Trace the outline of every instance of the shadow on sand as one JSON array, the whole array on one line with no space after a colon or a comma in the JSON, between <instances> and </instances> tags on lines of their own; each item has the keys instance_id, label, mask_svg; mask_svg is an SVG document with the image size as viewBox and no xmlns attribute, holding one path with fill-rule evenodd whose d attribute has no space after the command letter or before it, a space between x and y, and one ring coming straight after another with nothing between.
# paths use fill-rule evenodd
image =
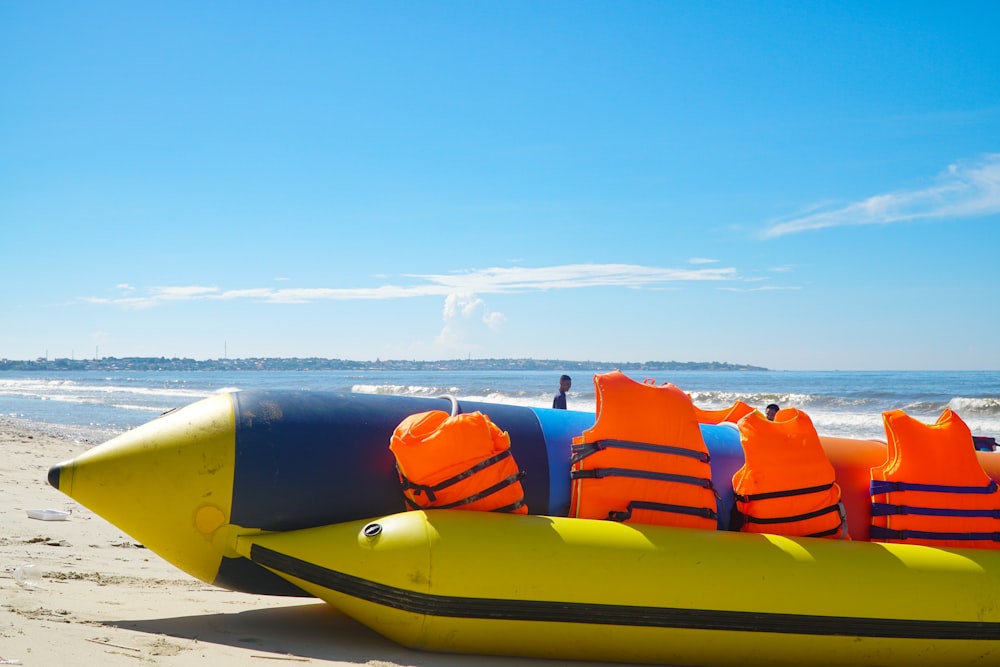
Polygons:
<instances>
[{"instance_id":1,"label":"shadow on sand","mask_svg":"<svg viewBox=\"0 0 1000 667\"><path fill-rule=\"evenodd\" d=\"M598 667L607 663L580 662L422 652L408 649L385 638L326 604L316 603L247 611L229 614L210 614L156 619L103 621L103 625L145 633L231 646L265 653L319 660L365 663L375 660L422 667L496 667L543 662L547 667L566 665Z\"/></svg>"}]
</instances>

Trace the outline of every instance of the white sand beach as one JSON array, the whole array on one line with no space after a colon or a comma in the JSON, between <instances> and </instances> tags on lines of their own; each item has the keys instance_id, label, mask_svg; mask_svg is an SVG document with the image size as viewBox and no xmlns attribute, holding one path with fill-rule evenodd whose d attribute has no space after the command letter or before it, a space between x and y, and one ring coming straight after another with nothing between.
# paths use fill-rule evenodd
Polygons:
<instances>
[{"instance_id":1,"label":"white sand beach","mask_svg":"<svg viewBox=\"0 0 1000 667\"><path fill-rule=\"evenodd\" d=\"M113 526L46 484L48 467L79 454L86 446L44 432L0 422L0 589L0 657L7 663L38 667L159 665L177 667L192 665L230 666L295 664L451 667L598 665L589 663L427 653L402 648L323 603L312 599L257 596L220 589L191 578L152 553ZM35 588L16 580L17 567L32 563L43 573ZM27 510L52 509L71 513L66 520L41 520L27 517Z\"/></svg>"}]
</instances>

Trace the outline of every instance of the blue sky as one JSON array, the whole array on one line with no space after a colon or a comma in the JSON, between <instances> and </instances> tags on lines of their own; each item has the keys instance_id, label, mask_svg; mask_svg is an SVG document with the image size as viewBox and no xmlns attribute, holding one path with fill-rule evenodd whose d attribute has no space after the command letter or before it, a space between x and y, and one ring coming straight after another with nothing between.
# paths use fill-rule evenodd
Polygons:
<instances>
[{"instance_id":1,"label":"blue sky","mask_svg":"<svg viewBox=\"0 0 1000 667\"><path fill-rule=\"evenodd\" d=\"M724 361L784 369L999 369L1000 346L1000 4L992 2L433 2L0 2L0 358L143 356L210 358L259 356L420 359L519 357L614 361Z\"/></svg>"}]
</instances>

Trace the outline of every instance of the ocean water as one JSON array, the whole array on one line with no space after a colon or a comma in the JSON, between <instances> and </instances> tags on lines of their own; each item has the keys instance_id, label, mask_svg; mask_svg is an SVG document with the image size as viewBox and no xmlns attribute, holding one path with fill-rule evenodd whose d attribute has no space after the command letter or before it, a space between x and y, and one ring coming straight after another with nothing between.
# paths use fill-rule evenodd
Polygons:
<instances>
[{"instance_id":1,"label":"ocean water","mask_svg":"<svg viewBox=\"0 0 1000 667\"><path fill-rule=\"evenodd\" d=\"M286 371L116 372L86 371L37 373L14 371L0 372L0 419L29 423L67 434L85 444L100 442L152 419L162 413L219 392L257 389L280 390L321 390L436 397L447 393L463 399L548 408L558 387L558 373L544 371ZM881 412L898 408L926 422L934 422L944 408L952 408L967 422L974 434L1000 438L1000 371L923 372L685 371L663 371L652 375L657 382L669 381L689 393L697 406L717 410L740 400L762 409L770 402L807 411L821 435L884 439ZM594 375L574 372L568 403L571 410L595 412ZM634 379L643 380L650 374L629 373Z\"/></svg>"}]
</instances>

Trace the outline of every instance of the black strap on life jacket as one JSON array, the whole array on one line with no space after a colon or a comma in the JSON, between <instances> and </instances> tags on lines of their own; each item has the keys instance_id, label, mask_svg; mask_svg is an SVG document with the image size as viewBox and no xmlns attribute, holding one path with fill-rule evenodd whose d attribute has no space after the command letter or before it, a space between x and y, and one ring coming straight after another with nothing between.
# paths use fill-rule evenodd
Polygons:
<instances>
[{"instance_id":1,"label":"black strap on life jacket","mask_svg":"<svg viewBox=\"0 0 1000 667\"><path fill-rule=\"evenodd\" d=\"M433 505L433 509L450 509L474 502L493 494L510 485L520 481L524 476L524 471L519 471L516 473L508 476L497 483L479 492L453 502L440 505ZM523 494L516 502L489 511L497 512L511 512L526 504ZM412 509L425 509L413 501L409 496L404 494L404 499L407 505ZM433 502L432 498L428 497L429 501Z\"/></svg>"},{"instance_id":2,"label":"black strap on life jacket","mask_svg":"<svg viewBox=\"0 0 1000 667\"><path fill-rule=\"evenodd\" d=\"M938 532L914 530L895 530L879 526L871 526L870 531L871 540L883 540L892 539L897 540L918 539L931 540L992 541L1000 542L1000 532Z\"/></svg>"},{"instance_id":3,"label":"black strap on life jacket","mask_svg":"<svg viewBox=\"0 0 1000 667\"><path fill-rule=\"evenodd\" d=\"M816 518L827 514L836 512L840 517L836 526L826 530L804 535L806 537L827 537L839 534L843 531L846 515L842 501L833 505L814 511L798 515L786 517L762 518L746 514L735 507L732 511L728 530L735 531L740 531L745 523L752 523L762 525L770 525L800 521Z\"/></svg>"},{"instance_id":4,"label":"black strap on life jacket","mask_svg":"<svg viewBox=\"0 0 1000 667\"><path fill-rule=\"evenodd\" d=\"M949 517L982 518L991 518L1000 519L1000 509L963 509L933 508L883 503L872 503L872 516L910 515L926 516Z\"/></svg>"},{"instance_id":5,"label":"black strap on life jacket","mask_svg":"<svg viewBox=\"0 0 1000 667\"><path fill-rule=\"evenodd\" d=\"M664 454L674 455L696 459L705 463L710 463L710 455L706 452L702 452L682 447L616 439L604 439L571 446L571 465L576 463L591 455L609 448L633 450Z\"/></svg>"},{"instance_id":6,"label":"black strap on life jacket","mask_svg":"<svg viewBox=\"0 0 1000 667\"><path fill-rule=\"evenodd\" d=\"M833 536L841 533L843 529L843 523L841 522L835 527L828 530L819 532L806 535L806 537L814 537L823 538ZM846 539L846 532L842 534L842 539Z\"/></svg>"},{"instance_id":7,"label":"black strap on life jacket","mask_svg":"<svg viewBox=\"0 0 1000 667\"><path fill-rule=\"evenodd\" d=\"M685 506L672 504L659 503L647 501L634 500L629 502L624 511L609 511L608 520L623 522L631 518L632 512L635 509L648 510L696 516L712 520L717 520L717 513L713 510L709 508Z\"/></svg>"},{"instance_id":8,"label":"black strap on life jacket","mask_svg":"<svg viewBox=\"0 0 1000 667\"><path fill-rule=\"evenodd\" d=\"M882 480L871 480L870 485L870 494L874 496L903 491L921 491L954 494L992 494L998 490L997 481L991 480L986 486L967 486L924 484Z\"/></svg>"},{"instance_id":9,"label":"black strap on life jacket","mask_svg":"<svg viewBox=\"0 0 1000 667\"><path fill-rule=\"evenodd\" d=\"M715 490L714 486L710 478L705 478L687 475L622 468L596 468L587 470L570 470L570 479L600 479L608 477L624 477L657 481L689 484L704 488Z\"/></svg>"},{"instance_id":10,"label":"black strap on life jacket","mask_svg":"<svg viewBox=\"0 0 1000 667\"><path fill-rule=\"evenodd\" d=\"M738 494L734 494L737 501L744 502L756 501L776 498L791 497L826 491L833 487L834 481L828 484L805 488L786 490L744 495Z\"/></svg>"},{"instance_id":11,"label":"black strap on life jacket","mask_svg":"<svg viewBox=\"0 0 1000 667\"><path fill-rule=\"evenodd\" d=\"M412 490L413 496L418 496L422 493L427 496L427 500L431 503L436 502L436 493L463 480L480 471L503 460L511 455L510 448L485 459L465 470L434 485L424 485L411 482L396 466L400 477L405 500L414 510L421 507L414 503L405 492ZM470 503L485 497L521 480L526 473L522 470L477 493L454 502L443 505L435 506L436 509L446 509ZM511 506L506 506L493 511L511 511L518 508L525 503L523 497Z\"/></svg>"},{"instance_id":12,"label":"black strap on life jacket","mask_svg":"<svg viewBox=\"0 0 1000 667\"><path fill-rule=\"evenodd\" d=\"M520 481L524 476L524 471L518 471L517 473L510 475L499 482L479 492L453 502L440 505L434 505L432 509L450 509L474 502L493 494L510 485ZM518 500L505 506L489 510L495 512L511 512L517 510L526 503L523 494ZM417 504L404 494L404 500L411 509L422 509L424 508Z\"/></svg>"},{"instance_id":13,"label":"black strap on life jacket","mask_svg":"<svg viewBox=\"0 0 1000 667\"><path fill-rule=\"evenodd\" d=\"M792 516L767 518L757 517L748 514L744 514L744 519L746 523L753 523L763 525L768 525L797 522L815 518L835 512L839 514L840 510L840 504L838 503L827 507L809 512Z\"/></svg>"},{"instance_id":14,"label":"black strap on life jacket","mask_svg":"<svg viewBox=\"0 0 1000 667\"><path fill-rule=\"evenodd\" d=\"M900 516L904 515L966 518L991 518L1000 519L1000 509L966 509L916 506L890 503L872 502L872 516ZM903 540L911 539L968 541L1000 541L1000 532L939 532L908 529L898 530L872 524L870 534L872 540ZM871 496L882 495L902 491L922 491L956 495L973 494L991 494L996 492L998 488L996 481L992 480L985 486L964 486L920 484L879 480L872 480L870 486Z\"/></svg>"},{"instance_id":15,"label":"black strap on life jacket","mask_svg":"<svg viewBox=\"0 0 1000 667\"><path fill-rule=\"evenodd\" d=\"M1000 509L964 509L941 507L929 507L877 502L872 502L871 516L898 516L905 515L968 518L1000 518ZM926 491L938 493L962 495L967 494L991 494L997 491L998 485L993 479L986 486L960 486L906 483L880 480L872 480L870 486L871 496L883 495L901 491ZM889 529L872 525L872 531ZM905 531L901 531L913 535L924 531ZM992 539L990 538L971 538L955 537L954 539ZM950 539L946 537L928 537L925 539ZM928 533L932 535L945 535L948 533ZM965 535L968 533L955 533L955 535ZM891 539L907 539L891 537Z\"/></svg>"}]
</instances>

